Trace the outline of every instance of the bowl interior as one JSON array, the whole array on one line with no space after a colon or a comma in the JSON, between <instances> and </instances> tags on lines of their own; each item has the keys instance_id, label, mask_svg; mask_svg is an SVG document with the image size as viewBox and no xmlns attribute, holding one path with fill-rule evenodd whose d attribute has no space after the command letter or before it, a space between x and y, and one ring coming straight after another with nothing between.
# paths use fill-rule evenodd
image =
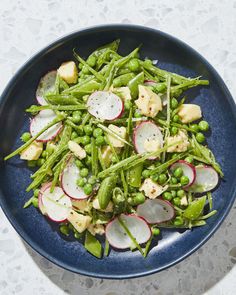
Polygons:
<instances>
[{"instance_id":1,"label":"bowl interior","mask_svg":"<svg viewBox=\"0 0 236 295\"><path fill-rule=\"evenodd\" d=\"M135 277L159 271L181 260L190 254L206 241L217 228L229 210L235 195L235 181L236 161L235 157L236 131L235 106L231 96L222 80L211 66L199 55L189 47L176 39L163 33L142 27L114 25L94 28L74 33L50 45L28 61L12 79L2 96L0 110L0 120L1 156L5 155L20 145L20 135L29 128L29 118L24 112L25 108L32 104L36 104L35 94L36 88L41 77L50 70L55 69L64 61L73 59L72 49L76 48L80 54L85 57L93 50L100 46L117 38L121 38L120 53L125 55L142 43L141 58L159 59L158 66L163 68L187 76L200 76L210 80L210 86L198 88L188 92L188 102L193 102L199 104L203 110L204 118L210 123L211 129L207 142L222 166L225 174L225 178L213 194L214 208L218 210L217 214L208 220L206 226L189 231L163 230L159 241L155 240L151 251L145 260L138 252L119 252L111 250L109 257L99 260L88 254L80 243L71 239L65 239L57 232L57 226L46 219L34 208L23 209L22 206L32 193L25 193L25 188L30 182L30 176L32 172L17 156L4 164L1 157L0 170L0 196L2 208L20 235L38 252L59 265L75 272L98 277L115 278Z\"/></svg>"}]
</instances>

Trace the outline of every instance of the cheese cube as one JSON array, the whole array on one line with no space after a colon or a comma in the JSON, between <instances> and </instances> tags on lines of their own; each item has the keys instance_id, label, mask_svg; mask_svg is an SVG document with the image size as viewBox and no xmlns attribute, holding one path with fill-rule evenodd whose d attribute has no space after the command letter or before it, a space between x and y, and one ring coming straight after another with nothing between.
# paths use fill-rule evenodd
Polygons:
<instances>
[{"instance_id":1,"label":"cheese cube","mask_svg":"<svg viewBox=\"0 0 236 295\"><path fill-rule=\"evenodd\" d=\"M154 199L161 195L166 189L166 187L163 187L154 182L153 182L151 178L147 178L142 185L139 190L142 191L144 191L145 196L151 199Z\"/></svg>"},{"instance_id":2,"label":"cheese cube","mask_svg":"<svg viewBox=\"0 0 236 295\"><path fill-rule=\"evenodd\" d=\"M100 206L98 199L99 198L96 198L94 199L92 205L93 203L93 208L97 210L99 210L107 213L112 212L113 212L113 203L111 201L109 202L107 207L105 209L101 209Z\"/></svg>"},{"instance_id":3,"label":"cheese cube","mask_svg":"<svg viewBox=\"0 0 236 295\"><path fill-rule=\"evenodd\" d=\"M124 127L119 127L115 125L111 124L108 127L109 129L115 133L120 137L124 139L125 139L126 135L126 128ZM123 147L124 146L124 142L120 141L120 140L111 134L107 134L108 138L113 146L119 148L119 147Z\"/></svg>"},{"instance_id":4,"label":"cheese cube","mask_svg":"<svg viewBox=\"0 0 236 295\"><path fill-rule=\"evenodd\" d=\"M80 160L85 158L86 156L86 152L80 145L73 141L69 141L68 144L68 148L73 152L75 156L79 158Z\"/></svg>"},{"instance_id":5,"label":"cheese cube","mask_svg":"<svg viewBox=\"0 0 236 295\"><path fill-rule=\"evenodd\" d=\"M21 152L20 157L21 159L26 160L35 160L39 159L40 156L43 150L43 144L44 143L35 141L29 145L26 149Z\"/></svg>"},{"instance_id":6,"label":"cheese cube","mask_svg":"<svg viewBox=\"0 0 236 295\"><path fill-rule=\"evenodd\" d=\"M75 62L71 61L67 61L69 62L64 62L58 69L57 71L60 77L64 80L69 84L74 83L76 83L78 78L78 73Z\"/></svg>"},{"instance_id":7,"label":"cheese cube","mask_svg":"<svg viewBox=\"0 0 236 295\"><path fill-rule=\"evenodd\" d=\"M117 91L119 96L121 97L123 101L131 100L132 99L131 97L131 93L129 87L118 87L120 88L116 88L115 91Z\"/></svg>"},{"instance_id":8,"label":"cheese cube","mask_svg":"<svg viewBox=\"0 0 236 295\"><path fill-rule=\"evenodd\" d=\"M91 222L92 218L89 216L87 216L80 214L73 210L70 210L67 220L71 223L78 232L81 233L87 229Z\"/></svg>"},{"instance_id":9,"label":"cheese cube","mask_svg":"<svg viewBox=\"0 0 236 295\"><path fill-rule=\"evenodd\" d=\"M179 109L178 114L180 118L182 123L190 123L201 118L202 116L201 110L200 106L193 104L182 104Z\"/></svg>"},{"instance_id":10,"label":"cheese cube","mask_svg":"<svg viewBox=\"0 0 236 295\"><path fill-rule=\"evenodd\" d=\"M167 139L167 146L171 145L172 146L168 147L167 151L168 152L172 153L173 152L182 152L187 151L188 147L190 144L188 140L188 137L185 131L181 130L180 130L177 135L173 136L169 136ZM175 144L176 142L176 146Z\"/></svg>"}]
</instances>

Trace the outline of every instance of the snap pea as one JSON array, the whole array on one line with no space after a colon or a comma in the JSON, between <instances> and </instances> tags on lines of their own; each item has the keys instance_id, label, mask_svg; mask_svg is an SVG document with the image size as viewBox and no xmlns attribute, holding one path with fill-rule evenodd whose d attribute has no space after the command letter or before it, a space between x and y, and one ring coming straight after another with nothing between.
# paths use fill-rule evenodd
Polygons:
<instances>
[{"instance_id":1,"label":"snap pea","mask_svg":"<svg viewBox=\"0 0 236 295\"><path fill-rule=\"evenodd\" d=\"M116 175L112 175L106 178L102 181L97 195L99 203L101 209L106 209L107 206L112 196L112 192L116 184L117 180L117 176Z\"/></svg>"},{"instance_id":2,"label":"snap pea","mask_svg":"<svg viewBox=\"0 0 236 295\"><path fill-rule=\"evenodd\" d=\"M182 216L190 220L194 220L198 219L202 212L206 202L206 196L203 196L191 202L184 212Z\"/></svg>"},{"instance_id":3,"label":"snap pea","mask_svg":"<svg viewBox=\"0 0 236 295\"><path fill-rule=\"evenodd\" d=\"M128 86L130 90L131 94L131 95L133 98L137 98L138 94L138 86L139 84L143 84L144 80L144 74L145 73L141 72L132 79L128 82Z\"/></svg>"},{"instance_id":4,"label":"snap pea","mask_svg":"<svg viewBox=\"0 0 236 295\"><path fill-rule=\"evenodd\" d=\"M92 151L91 149L92 165L92 173L95 177L98 173L98 149L95 143L95 139L93 138L91 139L91 143Z\"/></svg>"},{"instance_id":5,"label":"snap pea","mask_svg":"<svg viewBox=\"0 0 236 295\"><path fill-rule=\"evenodd\" d=\"M56 105L74 105L78 104L78 102L77 98L71 95L65 94L48 94L47 93L46 98L49 103L49 104Z\"/></svg>"},{"instance_id":6,"label":"snap pea","mask_svg":"<svg viewBox=\"0 0 236 295\"><path fill-rule=\"evenodd\" d=\"M26 109L25 111L30 113L35 114L42 110L49 109L51 109L57 111L72 111L81 110L85 110L88 108L84 105L80 104L75 104L77 105L55 105L57 106L51 105L44 105L40 106L36 105L31 105L30 108Z\"/></svg>"},{"instance_id":7,"label":"snap pea","mask_svg":"<svg viewBox=\"0 0 236 295\"><path fill-rule=\"evenodd\" d=\"M126 210L126 199L125 195L122 190L118 187L116 187L115 189L114 187L112 199L114 206L114 210L115 214L120 214Z\"/></svg>"},{"instance_id":8,"label":"snap pea","mask_svg":"<svg viewBox=\"0 0 236 295\"><path fill-rule=\"evenodd\" d=\"M84 246L87 251L88 251L93 255L98 258L101 258L102 256L102 246L100 242L88 231L86 231L85 240Z\"/></svg>"},{"instance_id":9,"label":"snap pea","mask_svg":"<svg viewBox=\"0 0 236 295\"><path fill-rule=\"evenodd\" d=\"M128 184L132 186L133 187L140 187L141 183L141 179L143 167L143 163L142 163L138 165L133 167L127 171L127 176Z\"/></svg>"},{"instance_id":10,"label":"snap pea","mask_svg":"<svg viewBox=\"0 0 236 295\"><path fill-rule=\"evenodd\" d=\"M132 80L135 76L135 74L133 73L127 73L122 75L121 75L117 77L113 80L113 86L116 87L127 86L127 85L131 79Z\"/></svg>"},{"instance_id":11,"label":"snap pea","mask_svg":"<svg viewBox=\"0 0 236 295\"><path fill-rule=\"evenodd\" d=\"M100 83L93 79L81 85L80 85L76 88L70 92L73 95L79 98L83 96L84 95L89 94L99 89L100 87Z\"/></svg>"}]
</instances>

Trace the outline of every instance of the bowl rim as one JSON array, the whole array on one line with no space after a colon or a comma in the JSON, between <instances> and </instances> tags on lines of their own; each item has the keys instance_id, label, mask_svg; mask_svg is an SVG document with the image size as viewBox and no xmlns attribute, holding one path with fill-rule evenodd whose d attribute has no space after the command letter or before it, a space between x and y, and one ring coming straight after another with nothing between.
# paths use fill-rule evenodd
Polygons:
<instances>
[{"instance_id":1,"label":"bowl rim","mask_svg":"<svg viewBox=\"0 0 236 295\"><path fill-rule=\"evenodd\" d=\"M79 30L73 31L58 38L29 57L19 68L7 84L0 97L0 113L7 100L8 93L17 81L20 75L26 71L34 62L34 60L41 56L41 55L50 51L61 44L72 39L79 34L84 34L92 32L100 32L104 30L126 30L156 33L164 37L177 43L178 45L187 49L195 55L202 63L206 65L213 74L218 84L220 84L226 94L227 100L232 110L236 122L236 106L231 94L223 80L213 66L199 53L193 48L181 40L169 34L156 29L140 25L130 24L123 24L115 23L113 24L106 24L86 27ZM101 274L91 271L82 270L75 267L71 267L67 264L53 257L45 251L24 232L21 227L16 221L12 213L8 211L4 204L4 197L1 190L0 193L0 205L9 222L24 241L35 251L42 256L58 266L71 272L95 278L110 279L128 279L141 277L159 272L177 264L189 256L193 253L209 240L209 239L216 231L222 223L228 214L233 204L236 197L236 177L233 185L232 183L230 196L232 196L224 210L221 216L219 216L211 230L196 246L192 248L182 256L163 266L152 270L147 270L134 274L127 274L123 275L117 274L114 275L110 274Z\"/></svg>"}]
</instances>

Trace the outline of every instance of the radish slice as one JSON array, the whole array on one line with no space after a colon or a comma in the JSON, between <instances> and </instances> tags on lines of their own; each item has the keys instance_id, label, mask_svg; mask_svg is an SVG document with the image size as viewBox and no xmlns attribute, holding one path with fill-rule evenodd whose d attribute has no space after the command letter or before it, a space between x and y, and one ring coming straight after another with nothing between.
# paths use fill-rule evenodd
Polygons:
<instances>
[{"instance_id":1,"label":"radish slice","mask_svg":"<svg viewBox=\"0 0 236 295\"><path fill-rule=\"evenodd\" d=\"M88 195L85 194L83 188L79 187L76 182L80 176L79 175L80 169L76 166L74 157L71 157L68 162L61 176L61 186L66 195L73 199L74 199L80 200L88 198Z\"/></svg>"},{"instance_id":2,"label":"radish slice","mask_svg":"<svg viewBox=\"0 0 236 295\"><path fill-rule=\"evenodd\" d=\"M46 105L48 104L46 100L44 99L44 95L47 93L54 91L55 87L55 83L57 74L57 71L54 70L49 72L44 76L42 77L39 83L38 87L36 91L36 98L39 104L42 105Z\"/></svg>"},{"instance_id":3,"label":"radish slice","mask_svg":"<svg viewBox=\"0 0 236 295\"><path fill-rule=\"evenodd\" d=\"M123 109L124 107L122 99L118 96L111 92L105 91L97 91L92 94L89 97L87 102L88 112L95 117L99 119L106 120L114 120L122 115Z\"/></svg>"},{"instance_id":4,"label":"radish slice","mask_svg":"<svg viewBox=\"0 0 236 295\"><path fill-rule=\"evenodd\" d=\"M51 110L47 109L39 112L32 120L30 126L30 132L32 136L32 137L39 133L43 128L53 121L56 117L56 114ZM62 126L62 122L59 122L41 134L37 139L37 141L46 142L51 140L56 137L61 130Z\"/></svg>"},{"instance_id":5,"label":"radish slice","mask_svg":"<svg viewBox=\"0 0 236 295\"><path fill-rule=\"evenodd\" d=\"M145 202L137 207L137 214L145 219L148 223L153 224L166 222L174 218L175 214L175 211L171 203L167 201L160 199L147 199Z\"/></svg>"},{"instance_id":6,"label":"radish slice","mask_svg":"<svg viewBox=\"0 0 236 295\"><path fill-rule=\"evenodd\" d=\"M182 168L183 172L183 174L189 178L189 184L183 187L186 188L192 185L195 180L196 176L196 171L195 166L194 166L186 161L184 160L180 160L178 161L172 165L171 165L170 169L173 173L176 168Z\"/></svg>"},{"instance_id":7,"label":"radish slice","mask_svg":"<svg viewBox=\"0 0 236 295\"><path fill-rule=\"evenodd\" d=\"M51 193L50 191L51 185L50 183L47 187L40 191L39 198L40 199L39 204L40 210L46 215L53 221L58 222L62 222L66 220L70 211L72 207L72 204L70 198L64 194L63 190L59 187L55 187L53 192Z\"/></svg>"},{"instance_id":8,"label":"radish slice","mask_svg":"<svg viewBox=\"0 0 236 295\"><path fill-rule=\"evenodd\" d=\"M110 245L118 249L125 249L131 247L135 247L132 240L129 237L117 218L115 218L106 226L106 230L105 231L106 237ZM151 236L151 231L149 226L146 222L146 221L139 217L135 215L127 215L121 214L120 217L136 240L138 244L142 244L148 241Z\"/></svg>"},{"instance_id":9,"label":"radish slice","mask_svg":"<svg viewBox=\"0 0 236 295\"><path fill-rule=\"evenodd\" d=\"M196 172L196 177L194 182L188 189L188 191L199 193L207 192L212 190L217 186L219 179L219 177L217 173L212 167L208 166L197 166L196 168L195 166Z\"/></svg>"},{"instance_id":10,"label":"radish slice","mask_svg":"<svg viewBox=\"0 0 236 295\"><path fill-rule=\"evenodd\" d=\"M163 136L158 126L152 122L150 121L144 121L136 127L133 134L133 142L137 153L142 154L148 151L145 148L145 142L148 141L158 141L161 149L163 146ZM155 159L155 157L150 157L150 159Z\"/></svg>"},{"instance_id":11,"label":"radish slice","mask_svg":"<svg viewBox=\"0 0 236 295\"><path fill-rule=\"evenodd\" d=\"M157 82L153 80L145 80L144 83L145 86L156 86Z\"/></svg>"}]
</instances>

